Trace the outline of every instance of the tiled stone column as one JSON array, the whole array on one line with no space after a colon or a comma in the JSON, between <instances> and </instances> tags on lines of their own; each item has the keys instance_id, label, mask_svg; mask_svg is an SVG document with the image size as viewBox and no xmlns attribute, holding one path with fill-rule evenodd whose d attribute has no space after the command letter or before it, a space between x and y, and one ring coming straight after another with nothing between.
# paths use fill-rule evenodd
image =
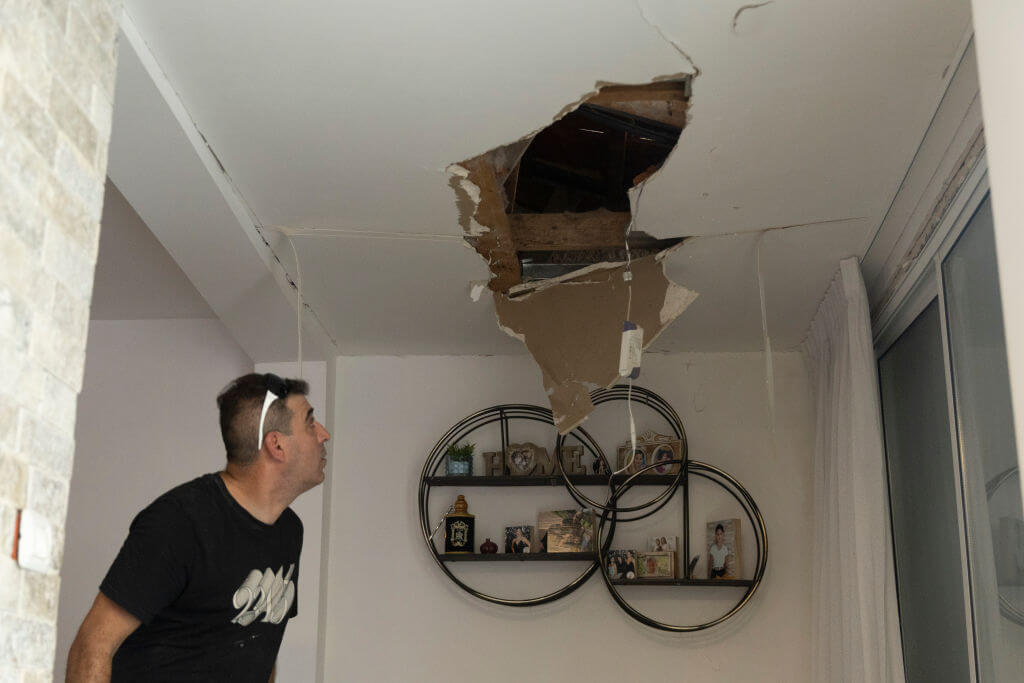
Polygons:
<instances>
[{"instance_id":1,"label":"tiled stone column","mask_svg":"<svg viewBox=\"0 0 1024 683\"><path fill-rule=\"evenodd\" d=\"M76 397L81 388L94 266L96 260L116 68L117 0L0 0L0 683L48 681L52 679L59 576L22 570L12 558L16 511L28 508L47 518L54 541L53 567L60 567L74 444Z\"/></svg>"}]
</instances>

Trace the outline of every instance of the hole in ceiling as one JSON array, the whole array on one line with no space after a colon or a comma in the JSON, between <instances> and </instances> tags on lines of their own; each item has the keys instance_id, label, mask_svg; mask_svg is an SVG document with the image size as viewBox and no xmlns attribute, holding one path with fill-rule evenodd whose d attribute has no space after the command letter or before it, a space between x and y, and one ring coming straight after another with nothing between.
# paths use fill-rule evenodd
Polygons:
<instances>
[{"instance_id":1,"label":"hole in ceiling","mask_svg":"<svg viewBox=\"0 0 1024 683\"><path fill-rule=\"evenodd\" d=\"M505 292L517 284L564 275L592 264L608 261L624 261L626 232L631 220L629 191L662 168L685 126L691 91L690 75L639 85L606 85L550 125L530 137L457 164L451 185L457 192L461 221L469 242L488 263L493 276L488 286L494 291ZM630 254L635 259L676 245L682 238L660 240L638 231L629 231Z\"/></svg>"}]
</instances>

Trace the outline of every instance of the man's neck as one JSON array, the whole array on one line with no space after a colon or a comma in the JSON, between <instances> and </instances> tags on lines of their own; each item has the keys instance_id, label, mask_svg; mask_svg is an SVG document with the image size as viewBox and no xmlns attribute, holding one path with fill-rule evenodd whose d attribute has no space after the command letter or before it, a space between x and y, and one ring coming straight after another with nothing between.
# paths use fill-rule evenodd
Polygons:
<instances>
[{"instance_id":1,"label":"man's neck","mask_svg":"<svg viewBox=\"0 0 1024 683\"><path fill-rule=\"evenodd\" d=\"M245 468L239 467L229 464L224 471L219 473L230 495L247 511L258 520L269 525L273 525L295 497L288 496L272 485L271 478L262 476L258 464Z\"/></svg>"}]
</instances>

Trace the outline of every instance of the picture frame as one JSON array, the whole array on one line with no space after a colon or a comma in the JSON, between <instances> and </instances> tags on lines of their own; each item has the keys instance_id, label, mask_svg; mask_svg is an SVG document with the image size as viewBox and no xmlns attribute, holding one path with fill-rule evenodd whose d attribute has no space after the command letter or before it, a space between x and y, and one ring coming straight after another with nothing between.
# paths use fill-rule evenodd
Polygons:
<instances>
[{"instance_id":1,"label":"picture frame","mask_svg":"<svg viewBox=\"0 0 1024 683\"><path fill-rule=\"evenodd\" d=\"M631 581L639 578L638 562L639 552L631 549L620 550L611 550L605 557L605 565L604 569L608 575L613 580L620 580Z\"/></svg>"},{"instance_id":2,"label":"picture frame","mask_svg":"<svg viewBox=\"0 0 1024 683\"><path fill-rule=\"evenodd\" d=\"M678 542L678 536L664 535L648 537L648 541L647 552L661 552L665 551L678 552L679 543Z\"/></svg>"},{"instance_id":3,"label":"picture frame","mask_svg":"<svg viewBox=\"0 0 1024 683\"><path fill-rule=\"evenodd\" d=\"M638 440L633 460L630 461L631 444L627 443L618 447L617 452L616 471L621 471L628 475L635 474L645 467L647 463L647 453Z\"/></svg>"},{"instance_id":4,"label":"picture frame","mask_svg":"<svg viewBox=\"0 0 1024 683\"><path fill-rule=\"evenodd\" d=\"M680 460L681 455L681 440L677 439L673 439L665 442L656 442L650 445L649 451L650 455L649 461L652 465L663 461L667 464L656 466L652 472L654 474L671 475L678 474L681 464L669 462L675 460Z\"/></svg>"},{"instance_id":5,"label":"picture frame","mask_svg":"<svg viewBox=\"0 0 1024 683\"><path fill-rule=\"evenodd\" d=\"M654 551L640 554L638 565L638 577L642 579L676 579L676 553L672 551Z\"/></svg>"},{"instance_id":6,"label":"picture frame","mask_svg":"<svg viewBox=\"0 0 1024 683\"><path fill-rule=\"evenodd\" d=\"M720 579L729 580L738 578L741 570L741 521L737 518L709 521L706 526L707 577L709 580Z\"/></svg>"},{"instance_id":7,"label":"picture frame","mask_svg":"<svg viewBox=\"0 0 1024 683\"><path fill-rule=\"evenodd\" d=\"M539 541L539 551L548 552L588 552L593 550L595 514L591 508L558 510L541 512L538 516L537 529L537 537Z\"/></svg>"},{"instance_id":8,"label":"picture frame","mask_svg":"<svg viewBox=\"0 0 1024 683\"><path fill-rule=\"evenodd\" d=\"M631 444L628 440L618 447L616 469L620 471L625 468L625 474L634 474L648 466L660 462L667 463L647 470L644 474L674 475L680 472L680 462L670 462L682 459L682 440L671 436L658 434L650 431L640 434L636 441L636 452L631 464L629 460Z\"/></svg>"},{"instance_id":9,"label":"picture frame","mask_svg":"<svg viewBox=\"0 0 1024 683\"><path fill-rule=\"evenodd\" d=\"M537 536L535 527L527 525L518 525L505 528L505 553L520 554L526 554L534 552L533 545Z\"/></svg>"},{"instance_id":10,"label":"picture frame","mask_svg":"<svg viewBox=\"0 0 1024 683\"><path fill-rule=\"evenodd\" d=\"M521 444L509 444L505 451L505 464L508 471L511 476L527 476L533 474L537 467L538 461L537 454L538 446L530 442L526 442Z\"/></svg>"}]
</instances>

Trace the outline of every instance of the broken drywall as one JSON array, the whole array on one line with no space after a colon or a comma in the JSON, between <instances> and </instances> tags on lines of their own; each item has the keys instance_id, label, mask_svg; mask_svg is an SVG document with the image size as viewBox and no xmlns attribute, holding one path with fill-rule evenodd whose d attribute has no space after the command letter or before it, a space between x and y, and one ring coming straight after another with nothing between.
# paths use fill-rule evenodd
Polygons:
<instances>
[{"instance_id":1,"label":"broken drywall","mask_svg":"<svg viewBox=\"0 0 1024 683\"><path fill-rule=\"evenodd\" d=\"M629 192L645 182L663 166L685 125L690 97L690 76L637 85L600 84L594 92L560 113L550 127L447 168L466 241L486 260L492 276L486 286L492 290L500 329L525 344L541 369L557 429L566 434L594 409L588 394L592 388L610 386L618 377L621 330L627 319L643 328L645 349L698 295L668 280L662 260L674 247L632 230ZM470 283L470 297L475 301L483 291L482 283ZM524 283L524 265L528 262L531 276L550 278ZM555 277L549 275L567 267L573 272ZM632 274L631 285L622 278L628 269ZM623 262L636 249L631 265Z\"/></svg>"},{"instance_id":2,"label":"broken drywall","mask_svg":"<svg viewBox=\"0 0 1024 683\"><path fill-rule=\"evenodd\" d=\"M529 291L519 290L511 295L499 292L493 294L500 329L524 342L540 368L558 431L564 435L582 422L594 407L588 394L593 387L608 387L617 381L622 323L626 316L629 295L628 283L622 278L627 266L622 263L596 265L551 283L544 283ZM665 274L663 258L668 251L632 261L632 300L629 319L644 329L644 348L648 347L668 325L696 299L697 293L671 282Z\"/></svg>"}]
</instances>

